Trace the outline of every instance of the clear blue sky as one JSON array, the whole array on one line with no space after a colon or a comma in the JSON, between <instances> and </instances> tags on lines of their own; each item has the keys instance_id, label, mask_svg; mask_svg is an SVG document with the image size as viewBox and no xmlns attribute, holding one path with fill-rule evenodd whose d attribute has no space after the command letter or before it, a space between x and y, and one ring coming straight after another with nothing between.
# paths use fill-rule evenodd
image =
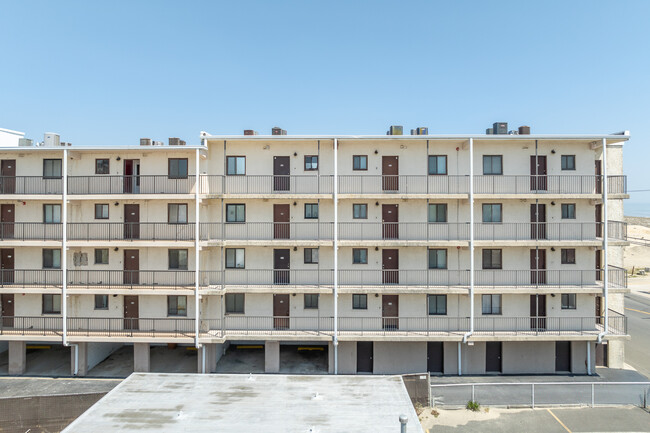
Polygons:
<instances>
[{"instance_id":1,"label":"clear blue sky","mask_svg":"<svg viewBox=\"0 0 650 433\"><path fill-rule=\"evenodd\" d=\"M650 135L650 1L340 1L55 1L0 1L0 127L25 131L30 138L41 139L44 131L60 132L63 140L79 145L137 144L142 135L162 140L175 135L197 144L201 129L216 134L238 134L248 127L267 134L275 124L294 134L338 133L383 134L389 125L428 126L431 133L481 133L495 121L507 121L513 126L528 124L534 133L608 133L628 129L634 135L625 150L625 168L630 189L650 189L648 140ZM650 192L632 195L630 210L645 203L650 217Z\"/></svg>"}]
</instances>

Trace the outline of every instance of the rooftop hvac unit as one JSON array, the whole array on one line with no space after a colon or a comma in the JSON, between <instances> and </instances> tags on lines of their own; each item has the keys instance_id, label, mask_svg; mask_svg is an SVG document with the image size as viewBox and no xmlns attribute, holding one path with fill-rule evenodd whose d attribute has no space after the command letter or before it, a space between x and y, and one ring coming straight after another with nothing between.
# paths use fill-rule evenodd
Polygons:
<instances>
[{"instance_id":1,"label":"rooftop hvac unit","mask_svg":"<svg viewBox=\"0 0 650 433\"><path fill-rule=\"evenodd\" d=\"M170 137L169 140L169 145L172 146L182 146L186 145L186 143L185 141L180 139L181 138L174 137Z\"/></svg>"},{"instance_id":2,"label":"rooftop hvac unit","mask_svg":"<svg viewBox=\"0 0 650 433\"><path fill-rule=\"evenodd\" d=\"M391 125L387 134L388 135L403 135L403 126L397 125Z\"/></svg>"},{"instance_id":3,"label":"rooftop hvac unit","mask_svg":"<svg viewBox=\"0 0 650 433\"><path fill-rule=\"evenodd\" d=\"M518 129L519 136L520 135L530 135L530 127L528 126L520 126Z\"/></svg>"},{"instance_id":4,"label":"rooftop hvac unit","mask_svg":"<svg viewBox=\"0 0 650 433\"><path fill-rule=\"evenodd\" d=\"M154 146L162 146L165 144L161 141L153 141L152 144Z\"/></svg>"},{"instance_id":5,"label":"rooftop hvac unit","mask_svg":"<svg viewBox=\"0 0 650 433\"><path fill-rule=\"evenodd\" d=\"M411 129L410 131L411 135L417 135L417 130L415 129Z\"/></svg>"},{"instance_id":6,"label":"rooftop hvac unit","mask_svg":"<svg viewBox=\"0 0 650 433\"><path fill-rule=\"evenodd\" d=\"M140 141L140 145L143 146L151 146L152 144L152 140L149 138L141 138Z\"/></svg>"},{"instance_id":7,"label":"rooftop hvac unit","mask_svg":"<svg viewBox=\"0 0 650 433\"><path fill-rule=\"evenodd\" d=\"M417 135L428 135L428 127L419 127L416 129Z\"/></svg>"},{"instance_id":8,"label":"rooftop hvac unit","mask_svg":"<svg viewBox=\"0 0 650 433\"><path fill-rule=\"evenodd\" d=\"M244 129L244 135L257 135L257 131L256 131L252 129Z\"/></svg>"},{"instance_id":9,"label":"rooftop hvac unit","mask_svg":"<svg viewBox=\"0 0 650 433\"><path fill-rule=\"evenodd\" d=\"M508 126L507 122L495 122L493 125L493 134L508 134Z\"/></svg>"},{"instance_id":10,"label":"rooftop hvac unit","mask_svg":"<svg viewBox=\"0 0 650 433\"><path fill-rule=\"evenodd\" d=\"M18 145L21 147L29 147L33 146L33 140L24 138L19 138Z\"/></svg>"},{"instance_id":11,"label":"rooftop hvac unit","mask_svg":"<svg viewBox=\"0 0 650 433\"><path fill-rule=\"evenodd\" d=\"M287 131L282 129L278 127L273 127L272 130L272 135L287 135Z\"/></svg>"},{"instance_id":12,"label":"rooftop hvac unit","mask_svg":"<svg viewBox=\"0 0 650 433\"><path fill-rule=\"evenodd\" d=\"M494 133L494 129L492 128L487 128L486 131L486 135L493 135Z\"/></svg>"},{"instance_id":13,"label":"rooftop hvac unit","mask_svg":"<svg viewBox=\"0 0 650 433\"><path fill-rule=\"evenodd\" d=\"M43 146L46 147L57 147L61 146L60 137L60 135L56 133L47 133L47 131L44 135L44 139Z\"/></svg>"}]
</instances>

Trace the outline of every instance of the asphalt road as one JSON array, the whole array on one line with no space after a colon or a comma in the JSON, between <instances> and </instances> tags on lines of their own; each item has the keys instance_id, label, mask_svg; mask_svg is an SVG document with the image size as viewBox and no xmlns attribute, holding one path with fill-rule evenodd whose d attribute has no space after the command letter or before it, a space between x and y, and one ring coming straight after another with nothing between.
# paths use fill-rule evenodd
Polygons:
<instances>
[{"instance_id":1,"label":"asphalt road","mask_svg":"<svg viewBox=\"0 0 650 433\"><path fill-rule=\"evenodd\" d=\"M625 353L626 363L632 366L640 373L650 379L650 297L647 297L633 293L631 293L625 296L625 313L628 318L628 332L631 337L631 339L625 343Z\"/></svg>"}]
</instances>

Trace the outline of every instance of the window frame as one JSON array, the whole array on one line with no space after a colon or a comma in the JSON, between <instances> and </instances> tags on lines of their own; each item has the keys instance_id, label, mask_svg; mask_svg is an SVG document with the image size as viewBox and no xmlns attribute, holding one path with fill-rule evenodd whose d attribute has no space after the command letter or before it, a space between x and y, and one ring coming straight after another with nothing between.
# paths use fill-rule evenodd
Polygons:
<instances>
[{"instance_id":1,"label":"window frame","mask_svg":"<svg viewBox=\"0 0 650 433\"><path fill-rule=\"evenodd\" d=\"M187 295L167 295L167 317L187 317L188 313L187 311L188 307L187 300ZM183 299L185 304L184 309L179 307L179 300Z\"/></svg>"},{"instance_id":2,"label":"window frame","mask_svg":"<svg viewBox=\"0 0 650 433\"><path fill-rule=\"evenodd\" d=\"M98 175L109 175L110 173L110 159L106 158L96 158L95 161L95 174ZM103 165L103 162L100 170L100 161L105 162L105 167ZM103 169L105 168L105 171Z\"/></svg>"},{"instance_id":3,"label":"window frame","mask_svg":"<svg viewBox=\"0 0 650 433\"><path fill-rule=\"evenodd\" d=\"M305 203L304 206L304 219L319 219L319 203ZM307 210L309 206L311 216L307 216ZM313 211L314 207L316 210L316 216L313 216Z\"/></svg>"},{"instance_id":4,"label":"window frame","mask_svg":"<svg viewBox=\"0 0 650 433\"><path fill-rule=\"evenodd\" d=\"M305 155L304 158L304 171L318 171L319 167L319 159L318 155ZM317 166L313 167L313 158L317 159L316 160L316 165ZM308 162L308 158L311 158L310 162ZM310 166L310 168L308 168L308 163Z\"/></svg>"},{"instance_id":5,"label":"window frame","mask_svg":"<svg viewBox=\"0 0 650 433\"><path fill-rule=\"evenodd\" d=\"M427 315L432 316L442 316L447 315L447 295L443 294L427 294ZM438 312L438 308L435 309L435 312L432 312L431 307L431 300L435 298L435 306L438 307L439 305L439 299L444 299L444 312Z\"/></svg>"},{"instance_id":6,"label":"window frame","mask_svg":"<svg viewBox=\"0 0 650 433\"><path fill-rule=\"evenodd\" d=\"M242 203L227 203L226 206L225 217L226 215L226 223L231 224L238 224L245 223L246 221L246 204ZM230 216L229 210L232 206L236 208L235 213L235 218L237 218L233 221L229 219L229 214ZM241 221L237 219L239 213L237 209L241 206L242 208L243 206L243 220L241 220Z\"/></svg>"},{"instance_id":7,"label":"window frame","mask_svg":"<svg viewBox=\"0 0 650 433\"><path fill-rule=\"evenodd\" d=\"M499 224L503 223L503 203L482 203L482 223L489 224ZM490 211L490 215L493 219L494 216L493 207L498 207L499 211L499 220L497 221L489 220L491 221L486 221L485 215L486 213L486 207L489 207Z\"/></svg>"},{"instance_id":8,"label":"window frame","mask_svg":"<svg viewBox=\"0 0 650 433\"><path fill-rule=\"evenodd\" d=\"M576 171L576 155L561 155L561 170L564 171ZM568 161L572 161L572 167L569 167ZM565 165L565 161L567 162Z\"/></svg>"},{"instance_id":9,"label":"window frame","mask_svg":"<svg viewBox=\"0 0 650 433\"><path fill-rule=\"evenodd\" d=\"M503 249L485 248L482 251L482 269L491 270L496 270L503 269ZM499 262L498 267L493 264L493 260L495 251L499 253ZM486 252L490 252L489 266L486 266Z\"/></svg>"},{"instance_id":10,"label":"window frame","mask_svg":"<svg viewBox=\"0 0 650 433\"><path fill-rule=\"evenodd\" d=\"M242 176L246 175L246 156L240 155L230 155L226 156L226 175L229 176ZM237 166L238 168L237 159L242 158L244 162L243 169L243 173L241 173L237 172ZM233 173L230 172L230 166L229 161L234 159L235 161L235 172Z\"/></svg>"},{"instance_id":11,"label":"window frame","mask_svg":"<svg viewBox=\"0 0 650 433\"><path fill-rule=\"evenodd\" d=\"M109 310L109 295L95 294L94 297L94 310ZM105 300L105 306L99 307L98 308L98 304L97 299L101 299Z\"/></svg>"},{"instance_id":12,"label":"window frame","mask_svg":"<svg viewBox=\"0 0 650 433\"><path fill-rule=\"evenodd\" d=\"M49 314L61 314L61 294L42 294L42 315ZM50 304L51 302L51 310L46 310L46 297L51 299ZM56 306L55 298L56 300L58 296L58 312L55 308Z\"/></svg>"},{"instance_id":13,"label":"window frame","mask_svg":"<svg viewBox=\"0 0 650 433\"><path fill-rule=\"evenodd\" d=\"M189 167L188 158L168 158L168 179L188 179L189 175ZM184 175L180 173L178 174L172 174L172 162L176 162L176 170L179 171L180 165L177 163L184 162L185 166L185 171Z\"/></svg>"},{"instance_id":14,"label":"window frame","mask_svg":"<svg viewBox=\"0 0 650 433\"><path fill-rule=\"evenodd\" d=\"M319 294L304 294L303 303L303 309L319 309ZM306 300L310 299L310 301L309 302ZM314 300L315 298L315 302L314 304Z\"/></svg>"},{"instance_id":15,"label":"window frame","mask_svg":"<svg viewBox=\"0 0 650 433\"><path fill-rule=\"evenodd\" d=\"M575 203L562 203L561 206L561 219L571 219L575 220L577 211ZM572 215L571 217L569 210L572 209ZM565 216L565 209L567 210L566 213L567 216Z\"/></svg>"},{"instance_id":16,"label":"window frame","mask_svg":"<svg viewBox=\"0 0 650 433\"><path fill-rule=\"evenodd\" d=\"M428 175L448 175L448 159L447 155L428 155ZM445 164L444 173L437 173L439 172L432 173L432 167L431 162L434 158L436 162L435 167L437 172L438 164L438 158L444 158Z\"/></svg>"},{"instance_id":17,"label":"window frame","mask_svg":"<svg viewBox=\"0 0 650 433\"><path fill-rule=\"evenodd\" d=\"M576 264L576 253L575 248L561 248L561 264Z\"/></svg>"},{"instance_id":18,"label":"window frame","mask_svg":"<svg viewBox=\"0 0 650 433\"><path fill-rule=\"evenodd\" d=\"M62 159L58 159L54 158L52 159L43 159L43 176L41 176L45 179L61 179L62 177ZM59 171L58 169L59 174L57 175L47 175L46 172L46 167L48 164L54 164L54 162L58 162L59 168L58 166ZM54 165L51 167L49 168L54 168Z\"/></svg>"},{"instance_id":19,"label":"window frame","mask_svg":"<svg viewBox=\"0 0 650 433\"><path fill-rule=\"evenodd\" d=\"M353 216L352 214L353 219L368 219L368 204L366 203L353 203ZM358 206L359 209L364 209L364 215L366 216L357 216L356 210Z\"/></svg>"},{"instance_id":20,"label":"window frame","mask_svg":"<svg viewBox=\"0 0 650 433\"><path fill-rule=\"evenodd\" d=\"M42 248L42 269L61 269L61 249L55 248ZM51 266L46 266L46 252L51 253L51 257L48 260L52 262ZM58 252L58 267L54 266L55 264L55 252Z\"/></svg>"},{"instance_id":21,"label":"window frame","mask_svg":"<svg viewBox=\"0 0 650 433\"><path fill-rule=\"evenodd\" d=\"M367 171L368 169L368 155L353 155L353 171ZM361 167L361 161L365 161L365 168L355 168L355 162L359 160L359 167Z\"/></svg>"},{"instance_id":22,"label":"window frame","mask_svg":"<svg viewBox=\"0 0 650 433\"><path fill-rule=\"evenodd\" d=\"M318 264L319 262L319 248L314 248L306 247L308 248L304 248L304 264ZM315 262L314 259L314 250L315 252Z\"/></svg>"},{"instance_id":23,"label":"window frame","mask_svg":"<svg viewBox=\"0 0 650 433\"><path fill-rule=\"evenodd\" d=\"M561 294L561 310L576 310L577 308L577 295L574 293L570 293L568 294Z\"/></svg>"},{"instance_id":24,"label":"window frame","mask_svg":"<svg viewBox=\"0 0 650 433\"><path fill-rule=\"evenodd\" d=\"M448 221L448 207L447 203L430 203L429 202L427 211L428 213L427 217L428 223L447 223ZM436 218L436 221L432 221L431 218L431 211L432 207L436 207L436 217L439 217L439 213L438 208L441 207L444 209L444 221L438 221L437 218Z\"/></svg>"},{"instance_id":25,"label":"window frame","mask_svg":"<svg viewBox=\"0 0 650 433\"><path fill-rule=\"evenodd\" d=\"M224 312L226 315L237 314L245 314L245 293L226 293L224 299ZM234 299L232 301L234 309L229 310L229 304L231 303L228 299ZM238 300L241 300L241 310L237 308L238 306Z\"/></svg>"},{"instance_id":26,"label":"window frame","mask_svg":"<svg viewBox=\"0 0 650 433\"><path fill-rule=\"evenodd\" d=\"M61 224L62 210L61 204L44 203L43 206L43 224ZM55 214L54 209L58 209L58 221L55 221L54 219ZM53 221L48 221L48 209L52 209L50 213Z\"/></svg>"},{"instance_id":27,"label":"window frame","mask_svg":"<svg viewBox=\"0 0 650 433\"><path fill-rule=\"evenodd\" d=\"M503 155L483 155L483 175L503 175ZM499 172L492 172L486 173L486 158L490 158L490 169L493 169L493 162L492 162L494 158L498 158L500 162L500 168Z\"/></svg>"},{"instance_id":28,"label":"window frame","mask_svg":"<svg viewBox=\"0 0 650 433\"><path fill-rule=\"evenodd\" d=\"M188 270L189 264L189 253L188 249L178 249L172 248L174 249L168 249L168 270ZM175 261L178 263L177 267L172 267L173 255L176 255ZM185 261L184 267L181 258L183 251L185 255L184 261Z\"/></svg>"},{"instance_id":29,"label":"window frame","mask_svg":"<svg viewBox=\"0 0 650 433\"><path fill-rule=\"evenodd\" d=\"M428 263L428 269L430 270L441 269L448 269L448 250L445 248L428 248L428 255L427 259ZM437 254L437 253L441 251L444 251L444 267L432 267L431 264L432 253L435 252L436 254L436 265L438 261Z\"/></svg>"},{"instance_id":30,"label":"window frame","mask_svg":"<svg viewBox=\"0 0 650 433\"><path fill-rule=\"evenodd\" d=\"M353 294L352 297L352 309L355 310L366 310L368 309L367 302L367 294Z\"/></svg>"},{"instance_id":31,"label":"window frame","mask_svg":"<svg viewBox=\"0 0 650 433\"><path fill-rule=\"evenodd\" d=\"M109 263L109 249L107 248L95 248L94 251L94 264L97 265L108 265ZM98 261L98 252L101 252L101 257L99 258L104 259L103 255L104 256L103 252L105 252L105 263L102 259L102 261Z\"/></svg>"},{"instance_id":32,"label":"window frame","mask_svg":"<svg viewBox=\"0 0 650 433\"><path fill-rule=\"evenodd\" d=\"M167 210L168 224L179 225L184 225L188 224L188 212L189 208L187 203L168 203ZM183 206L185 209L185 221L179 221L179 211ZM172 221L171 217L174 212L172 212L172 207L176 207L176 222Z\"/></svg>"},{"instance_id":33,"label":"window frame","mask_svg":"<svg viewBox=\"0 0 650 433\"><path fill-rule=\"evenodd\" d=\"M94 219L97 220L105 220L109 219L110 213L110 207L108 203L95 203L94 205L95 215ZM102 212L100 212L100 216L98 217L98 206L102 208L99 208ZM106 216L103 216L103 210L105 209L106 211Z\"/></svg>"},{"instance_id":34,"label":"window frame","mask_svg":"<svg viewBox=\"0 0 650 433\"><path fill-rule=\"evenodd\" d=\"M363 265L364 264L368 264L368 248L353 248L352 250L353 260L352 264L359 264ZM354 261L356 260L355 253L360 252L365 252L365 261ZM361 260L362 256L359 256L359 259Z\"/></svg>"},{"instance_id":35,"label":"window frame","mask_svg":"<svg viewBox=\"0 0 650 433\"><path fill-rule=\"evenodd\" d=\"M502 294L483 294L481 298L481 307L482 315L503 315L502 300ZM489 311L486 313L485 304L485 299L490 299ZM499 311L495 312L495 305L494 300L498 298L498 310Z\"/></svg>"},{"instance_id":36,"label":"window frame","mask_svg":"<svg viewBox=\"0 0 650 433\"><path fill-rule=\"evenodd\" d=\"M245 269L245 248L226 248L225 254L224 259L225 257L225 269ZM243 259L242 266L237 266L238 261L237 260L237 251L243 251ZM234 266L229 266L228 263L228 254L232 251L234 255L233 260L235 261L233 262Z\"/></svg>"}]
</instances>

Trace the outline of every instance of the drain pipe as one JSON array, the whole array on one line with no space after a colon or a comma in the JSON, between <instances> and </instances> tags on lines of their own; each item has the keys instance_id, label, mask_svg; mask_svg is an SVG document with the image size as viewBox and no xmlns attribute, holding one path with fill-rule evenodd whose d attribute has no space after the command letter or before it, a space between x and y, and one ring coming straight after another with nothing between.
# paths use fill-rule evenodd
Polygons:
<instances>
[{"instance_id":1,"label":"drain pipe","mask_svg":"<svg viewBox=\"0 0 650 433\"><path fill-rule=\"evenodd\" d=\"M598 336L597 343L601 343L604 336L608 334L609 309L608 308L608 282L609 278L608 265L608 204L607 195L608 189L607 166L607 153L606 148L607 142L606 138L602 138L602 163L603 169L602 174L603 216L603 266L604 270L603 277L604 313L604 330Z\"/></svg>"},{"instance_id":2,"label":"drain pipe","mask_svg":"<svg viewBox=\"0 0 650 433\"><path fill-rule=\"evenodd\" d=\"M67 148L63 148L62 175L62 209L61 213L62 233L61 256L62 282L61 304L62 320L62 342L64 346L68 346L67 335L67 179L68 155Z\"/></svg>"},{"instance_id":3,"label":"drain pipe","mask_svg":"<svg viewBox=\"0 0 650 433\"><path fill-rule=\"evenodd\" d=\"M333 200L334 202L334 230L333 234L334 264L333 287L334 305L333 339L334 361L334 374L338 375L338 139L335 138L333 142L334 148L333 154L334 158Z\"/></svg>"},{"instance_id":4,"label":"drain pipe","mask_svg":"<svg viewBox=\"0 0 650 433\"><path fill-rule=\"evenodd\" d=\"M76 343L69 343L68 346L73 347L74 353L74 366L73 375L76 376L78 375L79 367L79 345Z\"/></svg>"},{"instance_id":5,"label":"drain pipe","mask_svg":"<svg viewBox=\"0 0 650 433\"><path fill-rule=\"evenodd\" d=\"M469 291L470 297L470 330L463 335L462 343L466 343L468 339L474 332L474 284L475 280L474 275L475 270L474 259L474 187L473 183L474 179L474 163L473 159L474 155L473 148L473 138L469 138L469 166L470 170L469 181L469 196L470 218L470 239L469 243L470 251L470 287ZM460 346L459 348L459 364L460 362ZM459 367L459 375L461 373Z\"/></svg>"},{"instance_id":6,"label":"drain pipe","mask_svg":"<svg viewBox=\"0 0 650 433\"><path fill-rule=\"evenodd\" d=\"M200 150L198 147L195 151L195 231L194 235L195 263L195 330L195 346L197 350L201 349L201 345L199 341L200 311L200 295L199 291L200 267L199 241L200 233L200 208L199 204L200 194L200 172L199 168L200 162ZM205 374L205 348L202 355L202 367L201 372ZM205 139L202 141L207 144Z\"/></svg>"}]
</instances>

